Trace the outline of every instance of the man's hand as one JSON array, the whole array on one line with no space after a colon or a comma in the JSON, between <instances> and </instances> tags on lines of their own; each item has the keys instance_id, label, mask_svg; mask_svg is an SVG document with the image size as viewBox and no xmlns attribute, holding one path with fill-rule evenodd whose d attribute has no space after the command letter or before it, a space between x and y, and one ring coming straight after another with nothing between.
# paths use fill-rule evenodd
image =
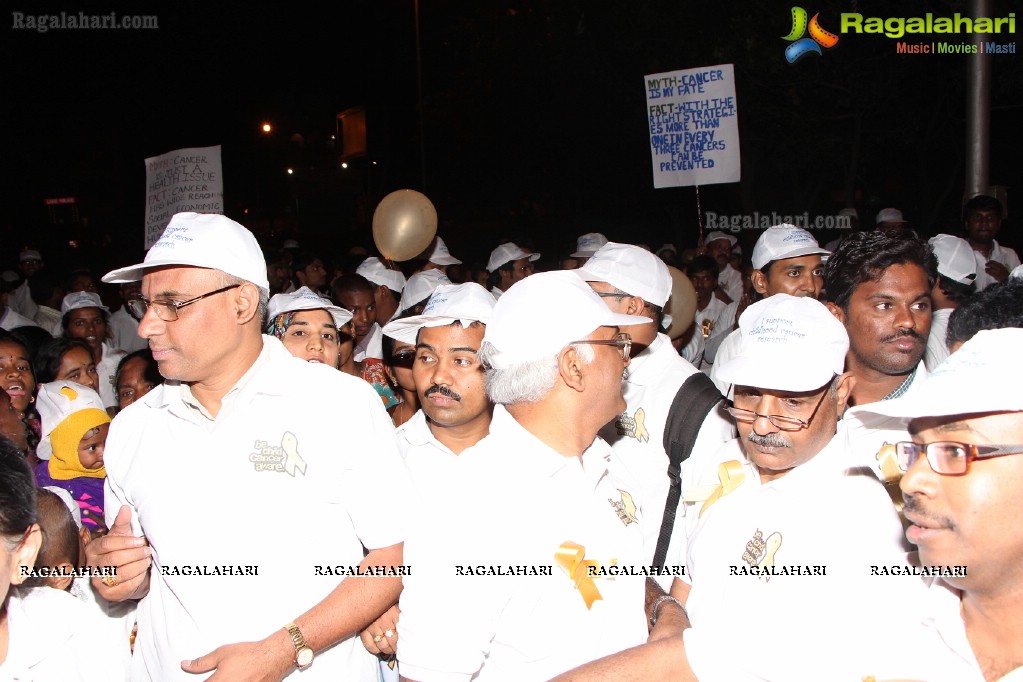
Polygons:
<instances>
[{"instance_id":1,"label":"man's hand","mask_svg":"<svg viewBox=\"0 0 1023 682\"><path fill-rule=\"evenodd\" d=\"M397 633L396 625L399 614L399 609L397 603L391 607L379 618L368 626L360 633L360 637L366 649L371 653L377 655L396 655Z\"/></svg>"},{"instance_id":2,"label":"man's hand","mask_svg":"<svg viewBox=\"0 0 1023 682\"><path fill-rule=\"evenodd\" d=\"M205 655L193 660L181 662L181 668L186 672L194 674L204 674L216 671L206 680L216 682L279 682L295 668L295 651L293 642L283 628L269 637L258 642L248 642L224 645Z\"/></svg>"},{"instance_id":3,"label":"man's hand","mask_svg":"<svg viewBox=\"0 0 1023 682\"><path fill-rule=\"evenodd\" d=\"M986 263L985 270L988 275L998 282L1003 282L1009 277L1009 270L1001 263L997 261L991 260Z\"/></svg>"},{"instance_id":4,"label":"man's hand","mask_svg":"<svg viewBox=\"0 0 1023 682\"><path fill-rule=\"evenodd\" d=\"M86 566L104 568L112 567L115 569L115 576L94 576L91 581L98 594L108 601L113 602L142 598L148 592L149 582L149 570L152 563L151 551L145 538L133 536L131 529L131 508L125 505L120 508L113 525L105 536L94 539L86 547Z\"/></svg>"}]
</instances>

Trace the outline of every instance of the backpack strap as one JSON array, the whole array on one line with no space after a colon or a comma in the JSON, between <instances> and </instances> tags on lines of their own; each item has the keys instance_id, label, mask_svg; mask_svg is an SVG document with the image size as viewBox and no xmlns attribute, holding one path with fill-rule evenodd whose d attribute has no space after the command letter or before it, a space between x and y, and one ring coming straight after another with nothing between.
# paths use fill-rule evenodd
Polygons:
<instances>
[{"instance_id":1,"label":"backpack strap","mask_svg":"<svg viewBox=\"0 0 1023 682\"><path fill-rule=\"evenodd\" d=\"M669 458L668 476L670 484L655 553L653 566L661 566L665 560L681 496L681 465L690 456L700 429L707 416L723 397L712 382L703 372L697 372L685 380L673 399L663 434L663 447Z\"/></svg>"}]
</instances>

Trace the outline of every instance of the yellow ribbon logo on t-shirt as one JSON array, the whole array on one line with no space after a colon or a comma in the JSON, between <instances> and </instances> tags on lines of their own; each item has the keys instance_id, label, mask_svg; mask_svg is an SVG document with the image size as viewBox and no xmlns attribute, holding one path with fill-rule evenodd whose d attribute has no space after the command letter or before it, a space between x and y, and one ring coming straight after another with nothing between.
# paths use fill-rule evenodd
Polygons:
<instances>
[{"instance_id":1,"label":"yellow ribbon logo on t-shirt","mask_svg":"<svg viewBox=\"0 0 1023 682\"><path fill-rule=\"evenodd\" d=\"M742 471L742 466L737 460L730 460L719 465L718 470L719 484L716 488L707 498L701 508L699 515L702 517L703 513L712 505L721 498L727 495L733 491L743 483L745 479L745 475Z\"/></svg>"},{"instance_id":2,"label":"yellow ribbon logo on t-shirt","mask_svg":"<svg viewBox=\"0 0 1023 682\"><path fill-rule=\"evenodd\" d=\"M296 471L305 475L307 465L305 461L298 452L297 437L292 432L288 431L284 435L281 442L281 447L286 456L284 464L284 469L286 473L293 477L296 475Z\"/></svg>"},{"instance_id":3,"label":"yellow ribbon logo on t-shirt","mask_svg":"<svg viewBox=\"0 0 1023 682\"><path fill-rule=\"evenodd\" d=\"M592 607L594 601L602 598L590 574L589 568L599 569L599 562L585 559L585 547L576 543L565 540L555 554L556 563L565 570L581 594L588 609Z\"/></svg>"}]
</instances>

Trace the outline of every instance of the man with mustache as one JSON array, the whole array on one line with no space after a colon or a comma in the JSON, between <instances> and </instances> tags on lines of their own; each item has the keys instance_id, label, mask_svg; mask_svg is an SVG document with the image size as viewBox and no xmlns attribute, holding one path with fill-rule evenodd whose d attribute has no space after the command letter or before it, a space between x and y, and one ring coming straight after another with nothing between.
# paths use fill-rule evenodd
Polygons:
<instances>
[{"instance_id":1,"label":"man with mustache","mask_svg":"<svg viewBox=\"0 0 1023 682\"><path fill-rule=\"evenodd\" d=\"M850 346L845 368L857 379L848 403L853 407L845 417L850 454L876 469L880 477L888 483L894 500L899 503L897 481L899 475L890 445L906 438L904 423L857 408L881 401L890 400L924 390L927 373L923 359L932 321L932 290L938 278L937 260L928 244L881 230L851 234L826 262L824 277L829 309L844 325L848 333Z\"/></svg>"},{"instance_id":2,"label":"man with mustache","mask_svg":"<svg viewBox=\"0 0 1023 682\"><path fill-rule=\"evenodd\" d=\"M421 409L397 430L399 448L414 485L425 496L457 466L459 457L488 434L493 408L484 390L484 372L477 355L496 299L478 283L440 285L431 296L421 315L393 320L383 327L383 333L401 342L417 346L412 369ZM398 608L397 603L362 632L362 641L371 653L391 656L396 652Z\"/></svg>"},{"instance_id":3,"label":"man with mustache","mask_svg":"<svg viewBox=\"0 0 1023 682\"><path fill-rule=\"evenodd\" d=\"M1023 483L1023 397L1023 367L1017 356L1023 341L1023 328L982 330L947 359L928 379L928 390L902 400L877 403L869 408L884 416L906 420L911 438L897 445L908 530L906 536L918 549L920 567L930 567L932 575L905 583L905 593L890 616L899 615L897 647L893 647L886 668L872 671L877 679L894 679L974 681L1018 679L1023 670L1023 589L1023 531L1017 519L1018 492Z\"/></svg>"},{"instance_id":4,"label":"man with mustache","mask_svg":"<svg viewBox=\"0 0 1023 682\"><path fill-rule=\"evenodd\" d=\"M843 326L814 298L778 294L751 305L740 318L741 342L737 354L719 369L719 376L730 385L729 398L739 437L714 453L696 452L686 464L685 508L688 542L685 579L676 579L671 594L684 603L691 626L680 636L668 637L594 663L563 677L567 680L639 679L722 680L817 680L862 679L858 673L864 643L872 642L873 622L898 595L899 582L871 577L870 565L904 563L899 521L881 485L871 474L849 469L839 421L856 379L843 369L849 342Z\"/></svg>"}]
</instances>

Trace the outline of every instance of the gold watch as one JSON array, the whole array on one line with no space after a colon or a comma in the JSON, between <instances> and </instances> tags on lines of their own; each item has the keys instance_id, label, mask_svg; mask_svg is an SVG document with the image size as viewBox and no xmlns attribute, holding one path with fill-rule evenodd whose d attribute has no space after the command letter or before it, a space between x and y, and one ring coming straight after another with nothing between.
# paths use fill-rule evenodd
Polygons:
<instances>
[{"instance_id":1,"label":"gold watch","mask_svg":"<svg viewBox=\"0 0 1023 682\"><path fill-rule=\"evenodd\" d=\"M295 622L290 622L285 627L291 638L296 651L295 664L300 671L306 669L312 664L315 655L313 650L309 647L302 633Z\"/></svg>"}]
</instances>

